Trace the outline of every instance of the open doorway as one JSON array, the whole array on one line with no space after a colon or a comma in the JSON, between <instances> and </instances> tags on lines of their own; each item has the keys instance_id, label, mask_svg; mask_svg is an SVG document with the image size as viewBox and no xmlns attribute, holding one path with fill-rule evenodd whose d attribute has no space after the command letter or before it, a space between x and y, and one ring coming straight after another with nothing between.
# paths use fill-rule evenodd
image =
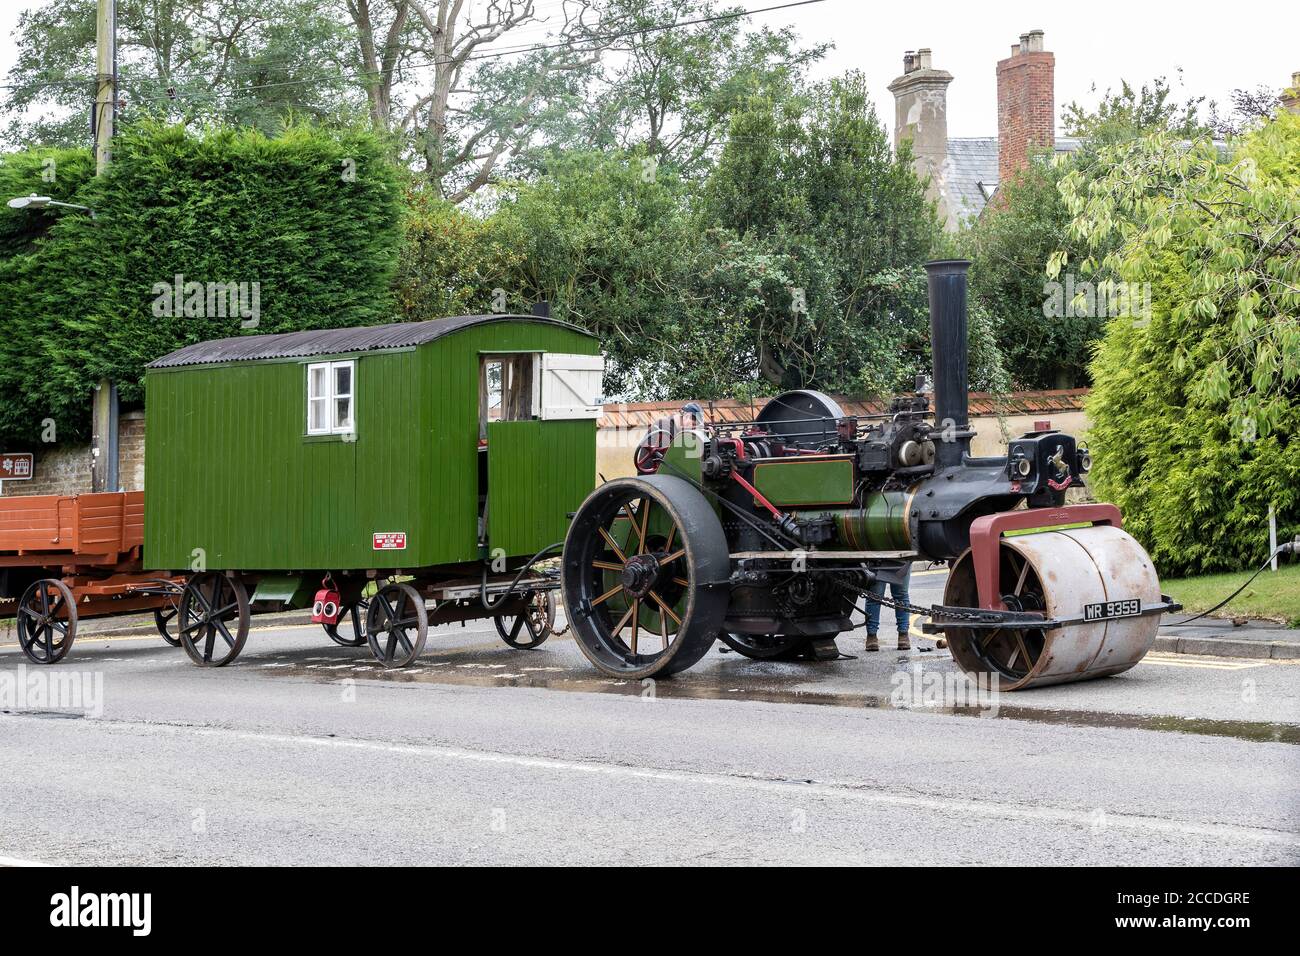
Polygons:
<instances>
[{"instance_id":1,"label":"open doorway","mask_svg":"<svg viewBox=\"0 0 1300 956\"><path fill-rule=\"evenodd\" d=\"M480 546L487 541L488 464L488 423L504 421L528 421L537 417L537 353L486 353L481 356L479 382L478 488L479 516L478 527Z\"/></svg>"}]
</instances>

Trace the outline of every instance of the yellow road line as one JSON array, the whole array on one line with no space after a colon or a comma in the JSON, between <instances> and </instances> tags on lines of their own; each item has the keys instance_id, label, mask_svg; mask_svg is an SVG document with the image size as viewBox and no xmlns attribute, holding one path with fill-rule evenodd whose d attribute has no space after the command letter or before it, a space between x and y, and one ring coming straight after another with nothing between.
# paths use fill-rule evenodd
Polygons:
<instances>
[{"instance_id":1,"label":"yellow road line","mask_svg":"<svg viewBox=\"0 0 1300 956\"><path fill-rule=\"evenodd\" d=\"M1237 670L1254 668L1285 662L1268 659L1248 659L1212 657L1154 652L1146 655L1142 662L1158 665L1227 670Z\"/></svg>"}]
</instances>

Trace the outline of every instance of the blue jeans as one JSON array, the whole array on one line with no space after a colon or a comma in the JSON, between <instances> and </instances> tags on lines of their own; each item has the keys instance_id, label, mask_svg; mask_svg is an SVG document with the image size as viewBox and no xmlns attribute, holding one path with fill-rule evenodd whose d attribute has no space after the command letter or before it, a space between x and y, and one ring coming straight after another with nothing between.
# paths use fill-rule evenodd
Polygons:
<instances>
[{"instance_id":1,"label":"blue jeans","mask_svg":"<svg viewBox=\"0 0 1300 956\"><path fill-rule=\"evenodd\" d=\"M909 587L910 579L910 567L901 583L889 583L890 596L893 600L904 603L910 603ZM868 598L866 603L867 621L868 634L876 634L879 629L881 605ZM908 611L896 608L895 615L899 634L905 634L909 632L910 616ZM885 596L886 582L878 579L869 586L869 591L876 595Z\"/></svg>"}]
</instances>

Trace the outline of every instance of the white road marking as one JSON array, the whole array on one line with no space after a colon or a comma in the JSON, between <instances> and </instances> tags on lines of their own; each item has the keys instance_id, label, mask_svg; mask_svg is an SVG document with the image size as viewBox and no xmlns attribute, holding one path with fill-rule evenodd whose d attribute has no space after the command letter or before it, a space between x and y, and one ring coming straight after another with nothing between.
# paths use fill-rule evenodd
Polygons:
<instances>
[{"instance_id":1,"label":"white road marking","mask_svg":"<svg viewBox=\"0 0 1300 956\"><path fill-rule=\"evenodd\" d=\"M86 722L81 726L98 730L123 729L145 734L206 737L283 747L339 749L532 769L542 771L755 791L805 799L809 796L934 812L953 819L967 815L1093 828L1096 811L938 796L927 796L869 788L855 782L800 782L712 773L638 767L595 761L587 762L495 752L474 751L444 746L389 744L366 740L247 732L224 728L100 720ZM1196 823L1134 814L1106 813L1106 826L1156 833L1207 837L1228 841L1275 844L1300 849L1300 834L1289 831L1215 823Z\"/></svg>"},{"instance_id":2,"label":"white road marking","mask_svg":"<svg viewBox=\"0 0 1300 956\"><path fill-rule=\"evenodd\" d=\"M5 856L0 856L0 867L46 867L49 865L41 862Z\"/></svg>"}]
</instances>

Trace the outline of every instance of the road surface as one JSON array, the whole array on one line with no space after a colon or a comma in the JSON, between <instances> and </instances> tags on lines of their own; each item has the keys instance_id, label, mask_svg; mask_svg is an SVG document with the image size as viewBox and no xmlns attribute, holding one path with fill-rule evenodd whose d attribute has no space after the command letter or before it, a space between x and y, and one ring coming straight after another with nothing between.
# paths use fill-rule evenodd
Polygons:
<instances>
[{"instance_id":1,"label":"road surface","mask_svg":"<svg viewBox=\"0 0 1300 956\"><path fill-rule=\"evenodd\" d=\"M0 861L86 864L779 863L792 864L1298 864L1300 856L1300 664L1155 655L1118 678L999 697L971 708L925 699L926 678L956 673L950 658L927 641L909 653L862 654L861 632L839 638L846 659L828 663L758 663L714 649L695 669L670 681L633 685L597 676L565 636L527 653L506 648L487 624L434 630L418 667L385 673L369 661L367 650L336 647L315 626L255 628L238 664L205 671L156 638L83 639L64 664L36 672L10 644L0 651L0 761ZM38 698L56 670L88 691L79 708L58 708ZM913 597L926 604L939 581L919 576ZM887 611L880 633L892 647L892 621Z\"/></svg>"}]
</instances>

